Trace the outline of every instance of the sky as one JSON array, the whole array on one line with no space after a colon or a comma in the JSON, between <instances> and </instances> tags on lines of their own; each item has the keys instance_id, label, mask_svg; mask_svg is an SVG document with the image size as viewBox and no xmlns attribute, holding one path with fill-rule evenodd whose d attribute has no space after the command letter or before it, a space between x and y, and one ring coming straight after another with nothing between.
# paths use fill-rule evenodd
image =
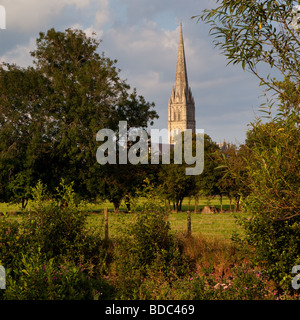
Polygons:
<instances>
[{"instance_id":1,"label":"sky","mask_svg":"<svg viewBox=\"0 0 300 320\"><path fill-rule=\"evenodd\" d=\"M213 37L209 35L209 26L190 17L203 13L204 9L216 7L216 1L204 0L73 0L0 0L0 4L6 8L6 30L0 30L0 62L14 63L25 68L33 63L29 52L35 49L35 44L40 32L45 32L51 28L62 31L68 28L82 29L90 37L94 31L101 42L98 51L111 59L117 59L117 67L121 69L120 76L128 82L132 89L136 88L138 94L144 96L147 101L155 103L155 109L159 116L152 128L168 128L168 102L175 79L180 23L182 23L188 76L188 80L195 100L196 116L196 129L202 129L216 142L227 141L238 145L244 142L249 125L259 114L262 92L257 78L239 66L227 65L228 61L213 44Z\"/></svg>"}]
</instances>

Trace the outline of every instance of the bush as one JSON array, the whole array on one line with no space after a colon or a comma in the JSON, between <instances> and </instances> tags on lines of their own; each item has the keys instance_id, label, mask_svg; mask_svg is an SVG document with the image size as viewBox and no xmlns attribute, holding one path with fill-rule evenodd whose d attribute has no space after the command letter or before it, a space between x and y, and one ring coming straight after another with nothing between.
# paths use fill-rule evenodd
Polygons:
<instances>
[{"instance_id":1,"label":"bush","mask_svg":"<svg viewBox=\"0 0 300 320\"><path fill-rule=\"evenodd\" d=\"M48 258L58 257L59 256L77 261L83 252L86 242L89 237L85 226L86 222L86 217L84 213L79 211L75 202L75 195L73 191L72 185L66 185L63 180L58 188L54 199L47 199L46 187L39 182L33 190L34 205L27 219L24 218L24 228L29 239L36 249L38 245L41 249L41 252L46 254Z\"/></svg>"},{"instance_id":2,"label":"bush","mask_svg":"<svg viewBox=\"0 0 300 320\"><path fill-rule=\"evenodd\" d=\"M298 124L298 116L292 113L284 119L280 117L266 124L257 123L253 125L253 129L248 135L247 143L251 152L247 164L247 170L249 177L249 186L251 190L251 194L245 201L246 210L252 214L251 219L242 222L247 234L247 241L256 248L256 260L267 272L280 289L286 290L291 289L292 267L300 263L300 199L299 195L300 189L299 155L300 149L300 132Z\"/></svg>"},{"instance_id":3,"label":"bush","mask_svg":"<svg viewBox=\"0 0 300 320\"><path fill-rule=\"evenodd\" d=\"M89 299L110 298L113 292L110 286L103 280L92 280L85 274L83 269L69 262L59 263L54 258L49 259L39 249L36 253L22 254L18 267L13 269L9 269L7 276L7 288L3 296L4 299L25 300L60 300Z\"/></svg>"},{"instance_id":4,"label":"bush","mask_svg":"<svg viewBox=\"0 0 300 320\"><path fill-rule=\"evenodd\" d=\"M14 265L14 260L18 259L19 255L23 248L22 242L20 238L21 236L20 229L20 225L17 221L13 221L9 220L5 215L0 221L0 265L10 266Z\"/></svg>"},{"instance_id":5,"label":"bush","mask_svg":"<svg viewBox=\"0 0 300 320\"><path fill-rule=\"evenodd\" d=\"M5 266L7 273L7 290L0 292L2 299L96 299L109 298L114 292L102 275L106 272L106 253L101 235L86 229L86 219L84 213L80 212L74 200L74 193L71 186L66 185L62 182L55 200L47 199L46 188L40 182L33 191L33 197L35 201L34 207L27 216L23 216L21 222L9 220L5 217L0 219L0 265Z\"/></svg>"},{"instance_id":6,"label":"bush","mask_svg":"<svg viewBox=\"0 0 300 320\"><path fill-rule=\"evenodd\" d=\"M189 267L187 259L182 255L174 237L170 233L170 227L163 203L160 203L158 199L154 199L150 193L141 213L137 213L134 222L124 230L122 236L117 241L114 252L114 270L116 278L117 297L121 299L139 299L141 296L141 286L146 279L151 279L154 275L158 276L168 283L185 274Z\"/></svg>"}]
</instances>

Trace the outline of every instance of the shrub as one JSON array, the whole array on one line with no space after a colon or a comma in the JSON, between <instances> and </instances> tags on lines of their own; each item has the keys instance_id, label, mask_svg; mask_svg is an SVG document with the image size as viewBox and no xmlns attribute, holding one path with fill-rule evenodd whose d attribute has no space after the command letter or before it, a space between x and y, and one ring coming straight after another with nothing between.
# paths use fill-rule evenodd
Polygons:
<instances>
[{"instance_id":1,"label":"shrub","mask_svg":"<svg viewBox=\"0 0 300 320\"><path fill-rule=\"evenodd\" d=\"M141 296L140 288L144 280L151 278L153 274L160 274L164 281L171 282L179 277L189 269L188 262L181 253L174 236L170 235L170 227L163 203L153 197L153 195L150 191L142 212L136 214L135 218L132 224L122 231L122 235L115 246L114 255L114 270L116 278L117 297L123 299L137 299Z\"/></svg>"},{"instance_id":2,"label":"shrub","mask_svg":"<svg viewBox=\"0 0 300 320\"><path fill-rule=\"evenodd\" d=\"M33 197L35 201L33 208L28 216L27 220L24 218L24 227L28 236L34 247L39 246L42 252L46 254L49 258L60 256L69 258L74 260L79 258L80 254L88 236L85 228L86 218L84 214L77 209L75 202L75 195L71 185L66 185L63 180L57 190L56 200L47 199L46 191L46 187L39 182L33 190Z\"/></svg>"},{"instance_id":3,"label":"shrub","mask_svg":"<svg viewBox=\"0 0 300 320\"><path fill-rule=\"evenodd\" d=\"M32 211L19 222L9 220L5 217L0 219L0 264L6 267L7 275L7 290L0 292L0 297L6 299L98 299L107 298L113 296L113 290L103 278L103 274L107 271L106 261L106 254L102 238L98 232L86 229L86 221L84 213L80 212L75 203L72 186L61 184L61 191L56 199L47 199L46 188L39 182L33 192L35 203Z\"/></svg>"},{"instance_id":4,"label":"shrub","mask_svg":"<svg viewBox=\"0 0 300 320\"><path fill-rule=\"evenodd\" d=\"M38 251L30 254L22 254L18 267L10 270L7 275L7 288L4 294L4 299L25 300L43 300L88 299L110 298L113 292L110 286L102 279L91 280L83 271L80 267L66 261L62 264L57 262L55 258L49 259L38 248Z\"/></svg>"},{"instance_id":5,"label":"shrub","mask_svg":"<svg viewBox=\"0 0 300 320\"><path fill-rule=\"evenodd\" d=\"M13 221L9 220L5 215L0 221L0 265L11 266L13 265L15 260L19 257L19 253L21 252L23 247L20 238L21 234L20 233L20 225L17 221Z\"/></svg>"},{"instance_id":6,"label":"shrub","mask_svg":"<svg viewBox=\"0 0 300 320\"><path fill-rule=\"evenodd\" d=\"M300 210L299 183L300 179L299 168L300 133L297 115L292 113L285 118L282 115L266 124L257 123L253 125L253 129L248 135L247 143L251 152L247 164L247 169L251 194L245 201L246 210L252 214L251 219L242 222L247 234L247 241L256 248L256 260L268 273L271 279L275 281L278 287L284 290L291 289L292 267L300 263Z\"/></svg>"}]
</instances>

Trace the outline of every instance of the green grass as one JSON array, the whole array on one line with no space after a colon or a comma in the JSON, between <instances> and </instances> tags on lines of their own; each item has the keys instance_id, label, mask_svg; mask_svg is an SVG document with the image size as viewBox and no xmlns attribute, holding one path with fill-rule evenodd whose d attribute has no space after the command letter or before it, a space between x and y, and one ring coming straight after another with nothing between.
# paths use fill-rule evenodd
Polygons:
<instances>
[{"instance_id":1,"label":"green grass","mask_svg":"<svg viewBox=\"0 0 300 320\"><path fill-rule=\"evenodd\" d=\"M17 204L1 203L0 204L0 212L6 213L7 212L16 211L20 211L20 206Z\"/></svg>"},{"instance_id":2,"label":"green grass","mask_svg":"<svg viewBox=\"0 0 300 320\"><path fill-rule=\"evenodd\" d=\"M207 205L215 206L220 209L220 204L219 199L200 199L198 205L198 212L194 214L194 200L191 200L189 205L189 199L185 198L182 204L182 208L183 212L176 213L174 212L170 213L169 218L172 232L185 232L187 229L187 215L186 210L191 209L191 216L192 234L194 235L201 234L209 239L216 238L223 240L230 240L232 235L236 231L241 231L240 226L236 224L236 220L235 216L240 216L245 217L246 213L236 213L228 212L230 206L229 203L229 199L225 198L223 201L223 209L228 211L221 213L200 213L203 207ZM95 213L87 216L88 226L93 226L104 230L103 211L106 206L109 212L109 236L113 238L117 237L121 229L133 220L134 214L121 212L126 211L126 207L124 203L121 204L120 209L120 213L114 213L112 204L108 202L104 202L100 204L88 204L87 209ZM135 205L137 210L141 210L145 199L140 198Z\"/></svg>"},{"instance_id":3,"label":"green grass","mask_svg":"<svg viewBox=\"0 0 300 320\"><path fill-rule=\"evenodd\" d=\"M187 215L186 211L190 208L191 211L191 218L192 234L195 235L201 234L205 237L211 239L230 240L233 233L242 229L236 224L236 220L235 216L241 216L245 217L246 213L233 213L228 211L221 213L200 213L202 209L205 205L213 205L220 208L219 199L211 199L208 204L208 199L200 199L198 206L198 212L194 214L194 201L190 200L190 207L189 206L189 201L186 197L183 202L182 207L183 212L175 213L176 212L170 213L169 218L172 232L185 232L187 229ZM123 213L126 211L126 207L124 203L121 204L119 213L113 213L113 205L107 201L105 201L97 204L87 203L85 210L90 213L87 216L87 227L94 227L100 230L104 236L104 218L103 211L106 206L109 211L109 236L116 239L119 235L121 230L133 220L134 214L130 213ZM20 212L20 206L17 204L0 203L0 212ZM135 202L135 207L138 211L142 209L142 206L145 201L145 198L140 198ZM223 205L223 210L229 210L229 200L224 198ZM22 219L21 215L16 216L12 216L11 219ZM30 201L28 207L30 209Z\"/></svg>"},{"instance_id":4,"label":"green grass","mask_svg":"<svg viewBox=\"0 0 300 320\"><path fill-rule=\"evenodd\" d=\"M103 201L98 203L86 203L86 210L92 212L99 212L103 211L106 206L109 211L114 211L113 204L108 201ZM218 198L207 199L205 198L201 198L198 203L198 210L201 210L204 206L208 205L215 206L220 209L220 203ZM19 204L4 203L0 203L0 212L7 212L14 211L18 212L22 211L21 209L21 205ZM194 201L195 200L191 199L189 207L189 198L184 198L182 205L182 211L186 211L189 209L194 212ZM142 209L142 206L146 199L141 197L135 201L134 206L138 211ZM223 210L229 210L229 199L224 198L223 203ZM127 209L123 200L120 206L120 211L126 211ZM33 203L29 200L26 210L30 209ZM172 210L172 204L171 207ZM232 207L233 209L233 204Z\"/></svg>"},{"instance_id":5,"label":"green grass","mask_svg":"<svg viewBox=\"0 0 300 320\"><path fill-rule=\"evenodd\" d=\"M230 240L234 231L242 231L240 227L236 223L236 215L245 217L246 213L240 213L236 214L230 213L219 213L215 214L211 213L193 213L192 211L191 216L192 235L202 234L206 238L211 239ZM121 230L133 220L135 214L127 213L116 213L110 212L108 217L109 231L109 237L113 238L117 238ZM179 213L173 213L169 215L169 219L172 232L185 232L187 229L187 212L181 212ZM103 213L97 213L95 214L91 214L87 216L87 223L88 227L95 227L104 230L104 218Z\"/></svg>"}]
</instances>

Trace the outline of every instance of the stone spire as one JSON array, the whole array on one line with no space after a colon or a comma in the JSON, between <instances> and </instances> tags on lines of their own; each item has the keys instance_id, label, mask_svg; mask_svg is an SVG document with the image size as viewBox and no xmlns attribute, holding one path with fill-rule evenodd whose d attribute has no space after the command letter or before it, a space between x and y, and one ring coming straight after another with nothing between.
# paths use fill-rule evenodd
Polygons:
<instances>
[{"instance_id":1,"label":"stone spire","mask_svg":"<svg viewBox=\"0 0 300 320\"><path fill-rule=\"evenodd\" d=\"M195 105L191 90L189 87L188 82L186 62L185 56L183 36L182 27L182 23L180 26L180 33L178 49L177 62L176 72L175 79L175 84L172 90L171 96L169 100L168 115L168 121L169 139L170 143L174 143L174 140L172 132L175 131L183 131L186 129L192 129L193 133L195 133Z\"/></svg>"},{"instance_id":2,"label":"stone spire","mask_svg":"<svg viewBox=\"0 0 300 320\"><path fill-rule=\"evenodd\" d=\"M180 33L178 50L177 63L175 81L175 90L177 91L188 90L188 82L186 64L184 46L182 28L182 23L180 26Z\"/></svg>"}]
</instances>

